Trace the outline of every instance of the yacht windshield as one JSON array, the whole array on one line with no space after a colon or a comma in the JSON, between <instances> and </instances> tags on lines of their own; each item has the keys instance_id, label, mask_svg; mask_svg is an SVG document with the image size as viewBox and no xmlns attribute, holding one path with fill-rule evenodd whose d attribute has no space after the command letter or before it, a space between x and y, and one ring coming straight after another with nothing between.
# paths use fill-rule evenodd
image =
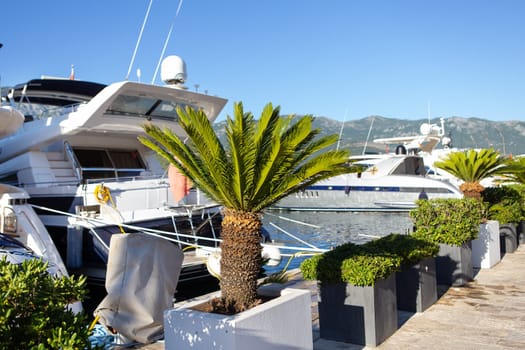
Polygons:
<instances>
[{"instance_id":1,"label":"yacht windshield","mask_svg":"<svg viewBox=\"0 0 525 350\"><path fill-rule=\"evenodd\" d=\"M120 115L143 118L148 117L152 119L162 119L172 121L178 121L178 116L176 110L177 105L183 108L187 106L186 104L146 97L123 95L119 95L107 110L107 114Z\"/></svg>"}]
</instances>

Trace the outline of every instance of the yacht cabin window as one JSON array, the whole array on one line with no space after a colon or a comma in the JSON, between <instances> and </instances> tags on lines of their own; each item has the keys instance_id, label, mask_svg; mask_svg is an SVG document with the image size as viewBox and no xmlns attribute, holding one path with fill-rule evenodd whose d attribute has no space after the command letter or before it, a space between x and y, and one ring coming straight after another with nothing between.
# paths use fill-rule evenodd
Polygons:
<instances>
[{"instance_id":1,"label":"yacht cabin window","mask_svg":"<svg viewBox=\"0 0 525 350\"><path fill-rule=\"evenodd\" d=\"M99 149L79 149L75 148L74 152L82 171L82 175L84 179L116 178L139 176L145 170L145 166L139 154L136 150L121 150Z\"/></svg>"},{"instance_id":2,"label":"yacht cabin window","mask_svg":"<svg viewBox=\"0 0 525 350\"><path fill-rule=\"evenodd\" d=\"M178 121L178 115L176 109L178 106L184 108L189 105L184 103L147 97L126 95L118 95L107 110L105 115L123 115L131 117L137 117L142 118L146 117L150 119L157 119L173 121Z\"/></svg>"},{"instance_id":3,"label":"yacht cabin window","mask_svg":"<svg viewBox=\"0 0 525 350\"><path fill-rule=\"evenodd\" d=\"M406 157L390 174L397 175L419 175L424 176L426 171L424 164L423 159L419 157Z\"/></svg>"}]
</instances>

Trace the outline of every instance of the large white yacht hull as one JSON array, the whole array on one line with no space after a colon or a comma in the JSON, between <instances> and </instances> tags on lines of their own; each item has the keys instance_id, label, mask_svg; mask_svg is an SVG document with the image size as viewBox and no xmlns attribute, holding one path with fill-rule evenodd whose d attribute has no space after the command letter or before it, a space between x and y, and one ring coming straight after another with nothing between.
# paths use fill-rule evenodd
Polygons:
<instances>
[{"instance_id":1,"label":"large white yacht hull","mask_svg":"<svg viewBox=\"0 0 525 350\"><path fill-rule=\"evenodd\" d=\"M375 178L360 179L354 174L345 174L323 181L302 191L286 197L273 206L274 209L301 211L408 211L416 207L416 202L424 192L428 198L461 198L462 194L457 189L446 182L430 179L422 176L398 175L392 175Z\"/></svg>"}]
</instances>

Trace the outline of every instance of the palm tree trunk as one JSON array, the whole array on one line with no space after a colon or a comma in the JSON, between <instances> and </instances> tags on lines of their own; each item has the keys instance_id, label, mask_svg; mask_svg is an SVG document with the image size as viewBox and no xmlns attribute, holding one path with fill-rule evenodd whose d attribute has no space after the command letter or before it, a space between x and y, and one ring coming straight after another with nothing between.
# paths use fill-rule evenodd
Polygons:
<instances>
[{"instance_id":1,"label":"palm tree trunk","mask_svg":"<svg viewBox=\"0 0 525 350\"><path fill-rule=\"evenodd\" d=\"M462 184L459 187L462 192L466 198L470 198L481 199L481 193L483 192L484 188L479 182L466 182Z\"/></svg>"},{"instance_id":2,"label":"palm tree trunk","mask_svg":"<svg viewBox=\"0 0 525 350\"><path fill-rule=\"evenodd\" d=\"M233 210L231 209L223 209L224 217L222 223L221 238L222 236L221 251L221 277L220 282L221 296L227 305L234 305L239 311L247 309L254 305L257 300L257 278L260 271L261 261L261 254L260 235L262 224L260 214Z\"/></svg>"}]
</instances>

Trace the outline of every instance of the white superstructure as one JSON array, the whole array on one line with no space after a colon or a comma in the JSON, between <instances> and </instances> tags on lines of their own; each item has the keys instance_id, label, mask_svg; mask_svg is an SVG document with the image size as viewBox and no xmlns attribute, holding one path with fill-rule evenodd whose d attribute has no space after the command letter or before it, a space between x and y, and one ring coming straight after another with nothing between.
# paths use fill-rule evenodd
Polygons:
<instances>
[{"instance_id":1,"label":"white superstructure","mask_svg":"<svg viewBox=\"0 0 525 350\"><path fill-rule=\"evenodd\" d=\"M214 228L219 218L217 205L193 188L181 201L174 200L166 167L155 152L138 142L138 136L144 135L143 124L150 123L169 128L180 137L186 137L178 123L177 107L200 109L213 121L228 101L221 98L189 91L182 85L186 78L183 61L171 56L162 67L169 69L161 76L171 84L163 86L126 81L106 85L83 81L60 79L37 79L15 86L1 99L12 108L23 113L25 121L18 131L0 141L0 182L18 186L27 192L40 217L52 235L62 256L74 268L80 268L91 262L103 265L111 234L130 230L129 226L159 229L173 233L208 234L215 235ZM169 62L176 63L175 69Z\"/></svg>"}]
</instances>

